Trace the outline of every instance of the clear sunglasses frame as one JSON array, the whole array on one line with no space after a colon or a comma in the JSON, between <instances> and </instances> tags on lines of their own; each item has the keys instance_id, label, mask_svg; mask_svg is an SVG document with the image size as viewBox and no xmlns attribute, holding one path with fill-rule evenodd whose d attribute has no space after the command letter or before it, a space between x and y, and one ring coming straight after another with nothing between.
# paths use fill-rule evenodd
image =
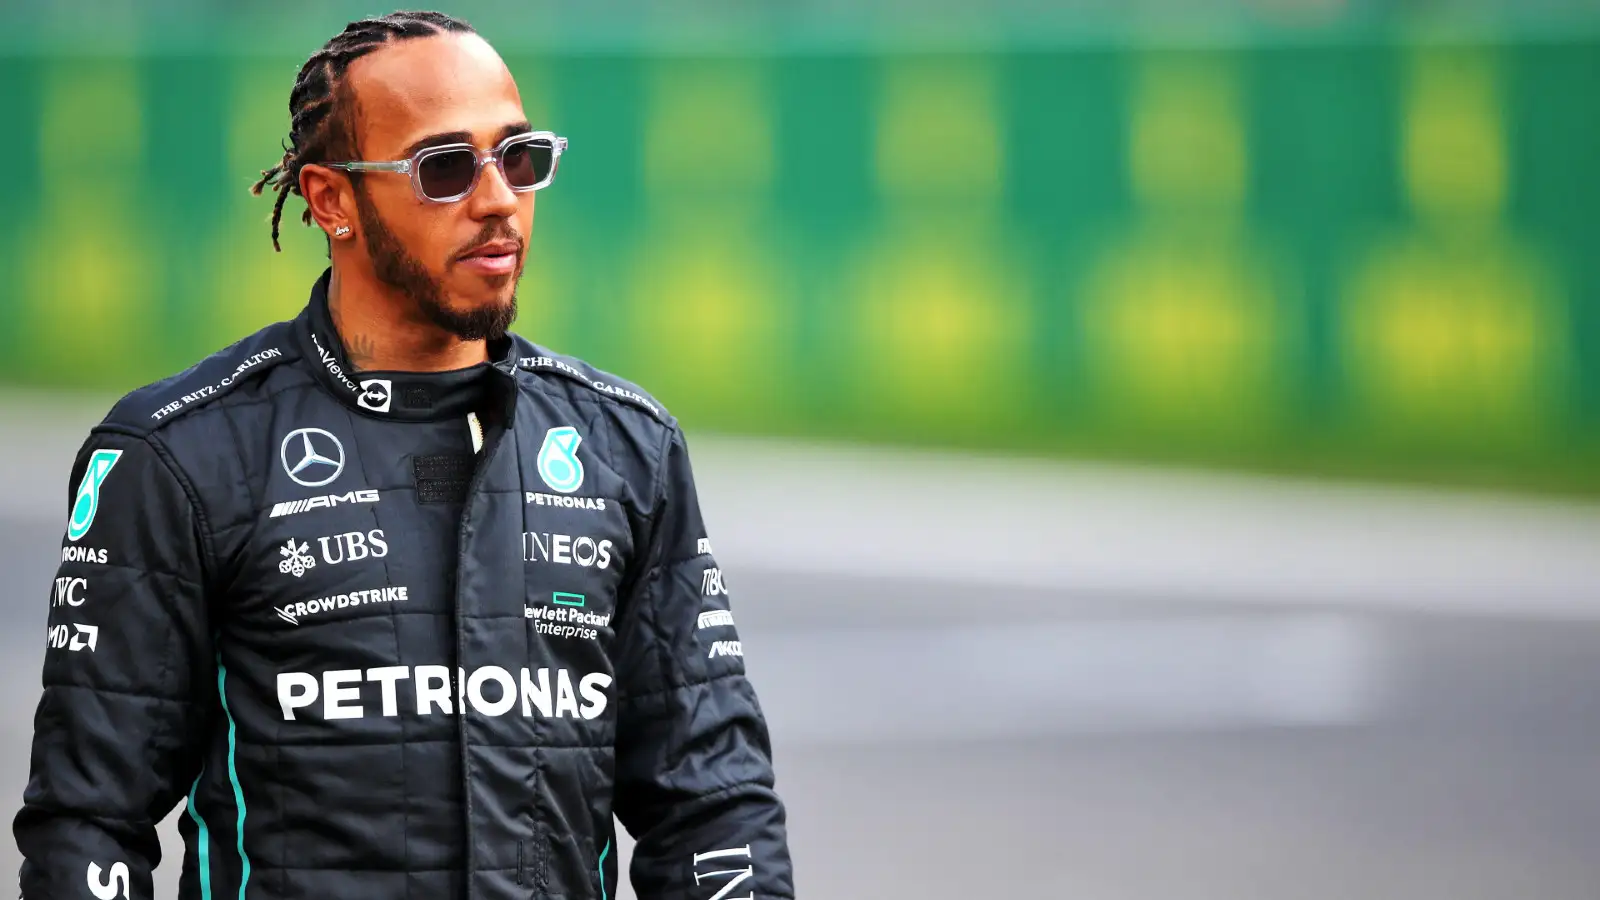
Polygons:
<instances>
[{"instance_id":1,"label":"clear sunglasses frame","mask_svg":"<svg viewBox=\"0 0 1600 900\"><path fill-rule=\"evenodd\" d=\"M480 152L476 146L468 143L456 143L423 148L408 159L395 161L345 161L320 163L327 167L353 172L386 172L409 175L416 196L422 201L433 203L450 203L466 198L474 191L486 166L492 163L500 169L501 175L513 192L522 193L541 189L552 183L559 165L560 158L568 143L567 139L548 131L533 131L510 136L493 149ZM432 156L461 150L471 151L476 161L473 179L463 192L449 197L436 198L426 194L421 183L420 169L423 163ZM550 170L544 178L532 185L521 187L512 186L504 171L504 155L513 146L541 141L549 142L552 152Z\"/></svg>"}]
</instances>

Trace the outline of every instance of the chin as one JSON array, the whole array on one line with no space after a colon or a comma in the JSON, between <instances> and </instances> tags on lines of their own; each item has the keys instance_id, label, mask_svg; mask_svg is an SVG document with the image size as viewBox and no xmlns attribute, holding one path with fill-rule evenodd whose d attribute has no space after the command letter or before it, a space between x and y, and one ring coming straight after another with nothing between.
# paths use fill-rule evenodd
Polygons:
<instances>
[{"instance_id":1,"label":"chin","mask_svg":"<svg viewBox=\"0 0 1600 900\"><path fill-rule=\"evenodd\" d=\"M423 304L423 312L437 325L447 331L467 340L494 339L501 337L509 327L516 314L515 281L508 276L502 286L494 288L479 284L474 286L474 290L448 290L441 302Z\"/></svg>"}]
</instances>

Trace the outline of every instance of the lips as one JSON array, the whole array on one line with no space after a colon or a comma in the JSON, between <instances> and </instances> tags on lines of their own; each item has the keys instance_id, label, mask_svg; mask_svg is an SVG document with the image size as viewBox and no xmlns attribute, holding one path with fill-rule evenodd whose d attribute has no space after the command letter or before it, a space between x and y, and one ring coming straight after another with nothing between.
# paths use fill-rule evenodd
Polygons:
<instances>
[{"instance_id":1,"label":"lips","mask_svg":"<svg viewBox=\"0 0 1600 900\"><path fill-rule=\"evenodd\" d=\"M461 255L461 259L468 259L484 257L493 257L509 255L514 256L519 252L521 248L519 243L515 241L502 239L488 242L480 245Z\"/></svg>"},{"instance_id":2,"label":"lips","mask_svg":"<svg viewBox=\"0 0 1600 900\"><path fill-rule=\"evenodd\" d=\"M483 276L498 278L515 274L519 262L522 245L514 240L501 239L487 242L470 250L459 258L460 265Z\"/></svg>"}]
</instances>

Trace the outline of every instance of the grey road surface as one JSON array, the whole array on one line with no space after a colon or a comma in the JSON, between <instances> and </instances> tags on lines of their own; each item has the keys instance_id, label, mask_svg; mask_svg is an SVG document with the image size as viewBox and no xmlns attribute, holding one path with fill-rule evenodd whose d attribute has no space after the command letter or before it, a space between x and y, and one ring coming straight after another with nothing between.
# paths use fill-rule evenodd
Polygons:
<instances>
[{"instance_id":1,"label":"grey road surface","mask_svg":"<svg viewBox=\"0 0 1600 900\"><path fill-rule=\"evenodd\" d=\"M1488 498L729 441L703 441L697 459L709 523L727 573L751 672L771 718L802 898L831 899L1033 897L1102 899L1594 898L1600 881L1600 511L1577 506ZM0 446L9 480L0 481L0 606L9 616L0 659L0 807L13 810L24 783L50 584L65 508L64 477L83 416L11 410ZM13 844L0 840L0 897L20 863ZM175 895L171 861L158 870L158 898Z\"/></svg>"}]
</instances>

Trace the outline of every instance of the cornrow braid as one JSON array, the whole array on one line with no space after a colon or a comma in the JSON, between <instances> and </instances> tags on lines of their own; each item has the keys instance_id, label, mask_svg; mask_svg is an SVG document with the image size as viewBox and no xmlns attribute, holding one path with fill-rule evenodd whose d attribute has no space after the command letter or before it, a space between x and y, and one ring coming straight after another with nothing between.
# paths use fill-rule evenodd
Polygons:
<instances>
[{"instance_id":1,"label":"cornrow braid","mask_svg":"<svg viewBox=\"0 0 1600 900\"><path fill-rule=\"evenodd\" d=\"M434 11L400 11L383 16L351 22L304 63L289 96L290 132L279 163L261 172L261 178L251 186L251 194L260 195L269 185L277 194L271 218L271 236L275 251L282 251L279 241L282 212L289 194L300 195L299 177L304 165L354 157L357 151L354 133L354 100L347 88L345 75L351 63L378 48L395 41L448 33L475 33L468 23ZM313 220L308 206L301 219L308 226Z\"/></svg>"}]
</instances>

